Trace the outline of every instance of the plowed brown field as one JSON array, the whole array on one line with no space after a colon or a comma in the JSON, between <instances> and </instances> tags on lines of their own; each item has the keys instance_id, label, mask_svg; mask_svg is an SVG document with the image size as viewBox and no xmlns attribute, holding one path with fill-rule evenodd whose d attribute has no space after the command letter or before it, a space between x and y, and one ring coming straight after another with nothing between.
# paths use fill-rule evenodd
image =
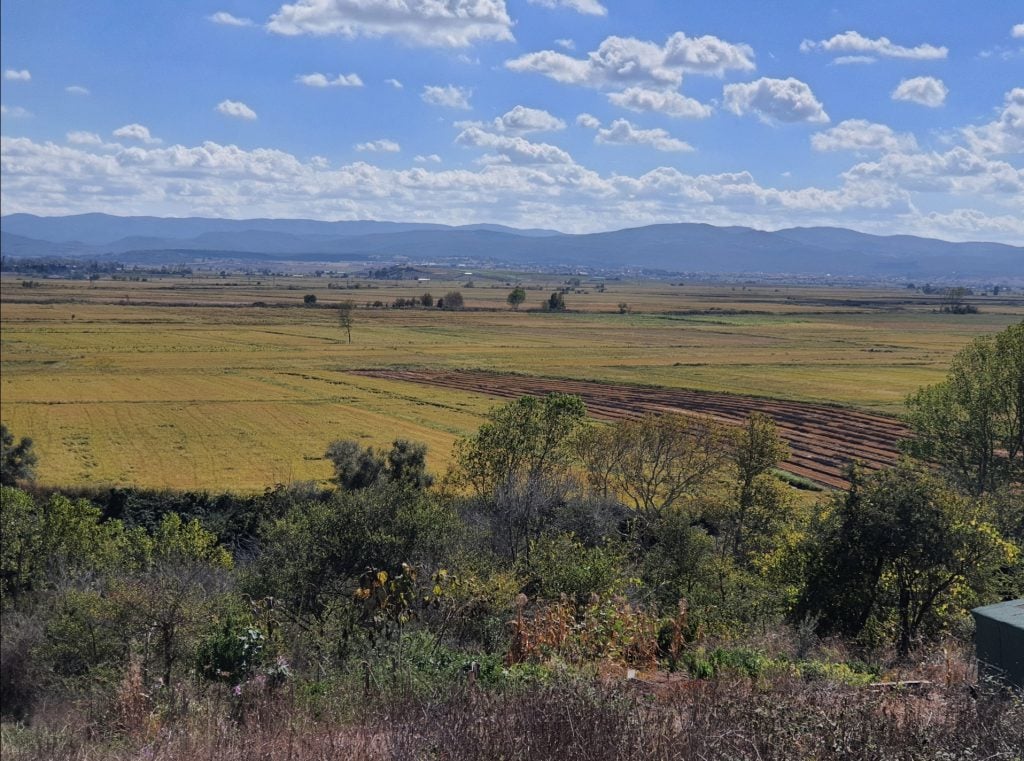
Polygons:
<instances>
[{"instance_id":1,"label":"plowed brown field","mask_svg":"<svg viewBox=\"0 0 1024 761\"><path fill-rule=\"evenodd\" d=\"M790 458L780 467L787 472L833 488L843 488L849 485L844 476L844 468L851 462L858 461L868 468L875 469L895 464L900 456L896 443L908 434L907 428L893 418L832 406L699 391L610 384L597 382L551 379L475 371L370 370L358 371L360 375L431 385L506 398L561 392L580 395L593 417L609 421L650 413L676 412L706 416L727 424L740 424L750 413L759 412L771 417L791 449Z\"/></svg>"}]
</instances>

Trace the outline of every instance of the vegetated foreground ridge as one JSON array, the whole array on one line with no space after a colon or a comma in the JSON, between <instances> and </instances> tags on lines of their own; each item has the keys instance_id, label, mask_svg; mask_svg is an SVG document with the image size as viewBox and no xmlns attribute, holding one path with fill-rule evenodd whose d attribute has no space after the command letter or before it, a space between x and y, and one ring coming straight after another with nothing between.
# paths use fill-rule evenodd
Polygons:
<instances>
[{"instance_id":1,"label":"vegetated foreground ridge","mask_svg":"<svg viewBox=\"0 0 1024 761\"><path fill-rule=\"evenodd\" d=\"M847 465L856 461L873 470L896 464L901 457L896 443L910 433L905 426L892 418L845 408L816 404L710 392L625 385L586 381L552 379L475 371L385 370L355 371L361 375L457 389L511 399L526 395L542 395L555 392L580 395L593 418L615 420L651 413L675 412L706 416L726 424L741 424L750 413L758 412L770 416L789 445L791 454L781 467L787 472L833 488L845 488L850 486L844 475Z\"/></svg>"}]
</instances>

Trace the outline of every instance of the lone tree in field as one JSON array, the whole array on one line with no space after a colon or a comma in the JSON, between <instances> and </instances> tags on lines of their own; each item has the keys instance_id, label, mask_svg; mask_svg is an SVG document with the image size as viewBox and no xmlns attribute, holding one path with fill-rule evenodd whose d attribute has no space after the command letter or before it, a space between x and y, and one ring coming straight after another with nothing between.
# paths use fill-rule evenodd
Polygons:
<instances>
[{"instance_id":1,"label":"lone tree in field","mask_svg":"<svg viewBox=\"0 0 1024 761\"><path fill-rule=\"evenodd\" d=\"M464 300L460 291L451 291L444 296L437 304L441 305L443 301L443 309L448 310L462 310L464 307Z\"/></svg>"},{"instance_id":2,"label":"lone tree in field","mask_svg":"<svg viewBox=\"0 0 1024 761\"><path fill-rule=\"evenodd\" d=\"M563 294L559 291L554 291L545 303L545 311L565 311L566 307Z\"/></svg>"},{"instance_id":3,"label":"lone tree in field","mask_svg":"<svg viewBox=\"0 0 1024 761\"><path fill-rule=\"evenodd\" d=\"M306 306L315 306L317 302L317 298L315 294L307 294L303 297L303 301Z\"/></svg>"},{"instance_id":4,"label":"lone tree in field","mask_svg":"<svg viewBox=\"0 0 1024 761\"><path fill-rule=\"evenodd\" d=\"M521 286L517 286L507 295L507 302L514 310L518 310L519 306L526 300L526 292Z\"/></svg>"},{"instance_id":5,"label":"lone tree in field","mask_svg":"<svg viewBox=\"0 0 1024 761\"><path fill-rule=\"evenodd\" d=\"M946 381L920 389L909 397L906 419L913 431L913 437L904 445L910 454L939 464L959 486L974 494L989 492L1024 480L1024 322L1019 322L996 335L977 338L955 356Z\"/></svg>"},{"instance_id":6,"label":"lone tree in field","mask_svg":"<svg viewBox=\"0 0 1024 761\"><path fill-rule=\"evenodd\" d=\"M350 300L346 300L341 302L338 306L339 320L339 326L347 332L348 343L352 343L351 332L353 322L354 302Z\"/></svg>"},{"instance_id":7,"label":"lone tree in field","mask_svg":"<svg viewBox=\"0 0 1024 761\"><path fill-rule=\"evenodd\" d=\"M31 480L34 476L34 467L38 461L33 449L33 442L31 438L23 437L16 445L13 436L9 431L5 424L0 423L0 484L7 486L13 486L20 480Z\"/></svg>"}]
</instances>

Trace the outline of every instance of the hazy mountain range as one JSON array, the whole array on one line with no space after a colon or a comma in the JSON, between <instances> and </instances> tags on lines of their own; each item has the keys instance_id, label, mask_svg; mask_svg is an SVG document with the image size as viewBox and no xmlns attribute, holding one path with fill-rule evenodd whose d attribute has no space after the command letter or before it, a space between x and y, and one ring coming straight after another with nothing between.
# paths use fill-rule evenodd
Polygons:
<instances>
[{"instance_id":1,"label":"hazy mountain range","mask_svg":"<svg viewBox=\"0 0 1024 761\"><path fill-rule=\"evenodd\" d=\"M412 222L351 221L331 222L297 219L246 219L125 217L97 214L51 217L17 214L0 217L0 251L11 257L84 257L150 264L185 264L199 260L229 260L255 263L298 261L390 260L399 257L428 261L488 260L511 265L567 265L609 268L637 267L683 272L788 274L912 278L1024 278L1024 247L984 242L957 243L911 236L878 236L832 227L794 228L770 232L744 227L722 227L692 223L664 224L600 233L572 235L544 229L521 229L485 224L456 227Z\"/></svg>"}]
</instances>

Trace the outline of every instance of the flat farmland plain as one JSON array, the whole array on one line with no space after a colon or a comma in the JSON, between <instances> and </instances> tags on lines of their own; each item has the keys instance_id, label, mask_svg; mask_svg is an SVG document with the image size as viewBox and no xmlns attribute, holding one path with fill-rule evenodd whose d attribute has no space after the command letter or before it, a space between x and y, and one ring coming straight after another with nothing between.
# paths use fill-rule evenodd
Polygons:
<instances>
[{"instance_id":1,"label":"flat farmland plain","mask_svg":"<svg viewBox=\"0 0 1024 761\"><path fill-rule=\"evenodd\" d=\"M327 287L327 278L160 278L146 282L42 280L32 289L5 275L0 284L0 416L16 435L33 436L40 457L39 480L47 484L133 484L152 487L249 491L296 479L326 479L330 469L321 456L329 440L347 437L380 446L400 436L428 443L432 469L445 468L455 438L476 429L494 396L358 374L354 370L485 370L548 377L724 392L798 401L831 403L897 415L908 392L942 378L953 354L971 339L1024 319L1024 301L1013 296L977 297L980 315L937 314L939 298L901 289L848 289L817 287L672 285L662 282L583 283L565 296L570 313L533 312L561 279L523 274L529 298L517 313L504 304L515 275L475 272L473 288L464 287L467 277L426 283L360 281L360 288ZM465 295L466 312L367 307L432 291L435 298L457 288ZM351 345L339 329L334 305L345 298L356 302ZM302 306L305 294L317 295L317 307ZM630 314L619 314L619 303L628 303Z\"/></svg>"}]
</instances>

